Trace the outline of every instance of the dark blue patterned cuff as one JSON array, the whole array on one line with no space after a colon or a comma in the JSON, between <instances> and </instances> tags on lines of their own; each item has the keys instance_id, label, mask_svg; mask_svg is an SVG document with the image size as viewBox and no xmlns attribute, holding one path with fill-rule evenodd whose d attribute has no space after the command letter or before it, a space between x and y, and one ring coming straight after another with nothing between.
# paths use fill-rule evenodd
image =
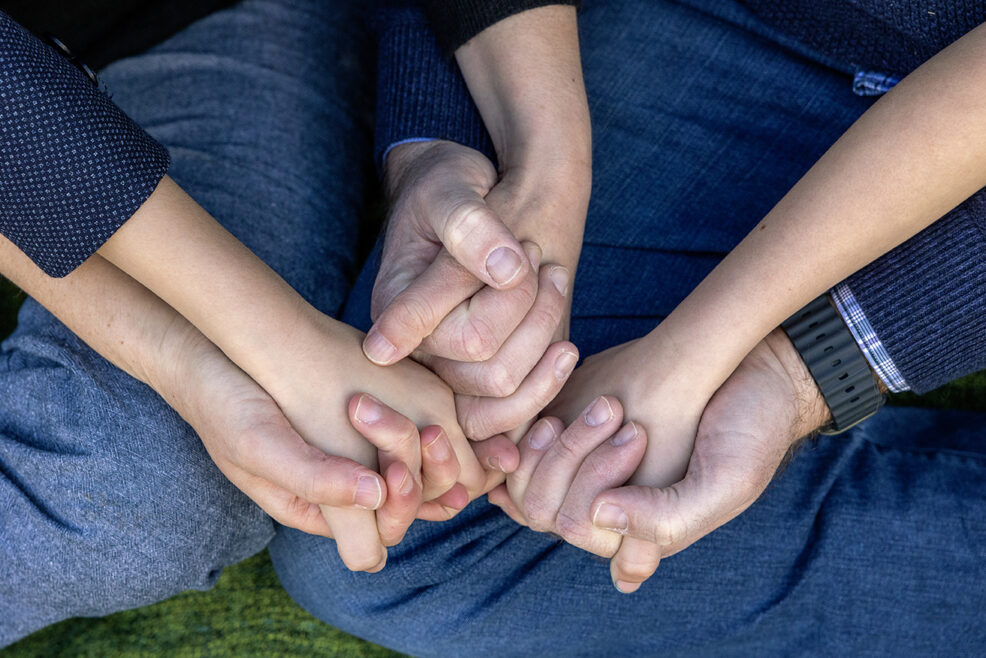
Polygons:
<instances>
[{"instance_id":1,"label":"dark blue patterned cuff","mask_svg":"<svg viewBox=\"0 0 986 658\"><path fill-rule=\"evenodd\" d=\"M0 11L0 231L50 276L65 276L92 255L143 204L166 173L170 163L169 154L96 88L87 76Z\"/></svg>"}]
</instances>

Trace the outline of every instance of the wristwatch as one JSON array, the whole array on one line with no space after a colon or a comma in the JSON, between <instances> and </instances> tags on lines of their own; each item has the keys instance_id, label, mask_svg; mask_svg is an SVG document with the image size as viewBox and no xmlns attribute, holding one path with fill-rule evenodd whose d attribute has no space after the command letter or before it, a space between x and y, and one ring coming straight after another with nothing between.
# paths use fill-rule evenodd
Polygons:
<instances>
[{"instance_id":1,"label":"wristwatch","mask_svg":"<svg viewBox=\"0 0 986 658\"><path fill-rule=\"evenodd\" d=\"M819 432L823 434L839 434L875 414L885 402L885 397L865 357L841 316L826 294L817 298L785 321L782 326L813 377L832 415L833 421Z\"/></svg>"}]
</instances>

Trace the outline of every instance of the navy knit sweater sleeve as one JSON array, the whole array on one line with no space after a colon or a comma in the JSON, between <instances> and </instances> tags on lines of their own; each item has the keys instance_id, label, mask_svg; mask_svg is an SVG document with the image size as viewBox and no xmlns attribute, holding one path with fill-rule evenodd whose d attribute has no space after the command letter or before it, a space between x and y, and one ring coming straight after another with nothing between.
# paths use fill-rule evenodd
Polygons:
<instances>
[{"instance_id":1,"label":"navy knit sweater sleeve","mask_svg":"<svg viewBox=\"0 0 986 658\"><path fill-rule=\"evenodd\" d=\"M924 393L964 375L986 368L986 193L984 189L918 235L849 278L846 282L886 350L914 392Z\"/></svg>"},{"instance_id":2,"label":"navy knit sweater sleeve","mask_svg":"<svg viewBox=\"0 0 986 658\"><path fill-rule=\"evenodd\" d=\"M169 167L169 154L132 121L77 68L0 11L0 231L50 276L65 276L87 259L128 219L150 195Z\"/></svg>"},{"instance_id":3,"label":"navy knit sweater sleeve","mask_svg":"<svg viewBox=\"0 0 986 658\"><path fill-rule=\"evenodd\" d=\"M394 145L414 140L445 139L472 147L492 157L493 151L490 139L455 61L442 55L440 46L420 4L411 0L391 0L378 2L370 17L370 26L378 41L378 67L375 142L376 162L382 167L387 150Z\"/></svg>"},{"instance_id":4,"label":"navy knit sweater sleeve","mask_svg":"<svg viewBox=\"0 0 986 658\"><path fill-rule=\"evenodd\" d=\"M375 144L376 161L380 167L389 148L402 142L430 139L447 139L475 148L495 161L492 144L455 61L449 55L456 47L495 22L524 10L551 4L579 4L574 0L426 0L379 0L370 15L370 25L378 41L378 69Z\"/></svg>"},{"instance_id":5,"label":"navy knit sweater sleeve","mask_svg":"<svg viewBox=\"0 0 986 658\"><path fill-rule=\"evenodd\" d=\"M549 5L580 5L579 0L424 0L424 7L443 50L449 56L460 46L486 28L508 17L526 10Z\"/></svg>"}]
</instances>

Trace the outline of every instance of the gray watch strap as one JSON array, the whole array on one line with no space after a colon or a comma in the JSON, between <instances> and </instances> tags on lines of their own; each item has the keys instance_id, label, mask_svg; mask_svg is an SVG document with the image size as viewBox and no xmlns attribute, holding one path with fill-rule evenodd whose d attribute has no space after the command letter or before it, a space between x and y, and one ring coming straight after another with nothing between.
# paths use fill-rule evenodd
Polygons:
<instances>
[{"instance_id":1,"label":"gray watch strap","mask_svg":"<svg viewBox=\"0 0 986 658\"><path fill-rule=\"evenodd\" d=\"M846 430L877 412L885 400L862 352L839 313L830 302L827 295L822 295L803 308L781 325L806 364L832 414L833 423L820 431L824 434L835 434Z\"/></svg>"}]
</instances>

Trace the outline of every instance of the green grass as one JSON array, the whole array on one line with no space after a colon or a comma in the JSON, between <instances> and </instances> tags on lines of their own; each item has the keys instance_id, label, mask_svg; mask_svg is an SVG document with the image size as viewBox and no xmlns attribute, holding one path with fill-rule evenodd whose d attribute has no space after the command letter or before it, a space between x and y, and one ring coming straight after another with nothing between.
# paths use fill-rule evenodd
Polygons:
<instances>
[{"instance_id":1,"label":"green grass","mask_svg":"<svg viewBox=\"0 0 986 658\"><path fill-rule=\"evenodd\" d=\"M157 604L96 619L82 618L71 619L41 630L0 652L4 658L24 658L40 656L90 656L104 658L122 656L165 655L181 657L216 656L297 656L324 655L354 657L378 657L399 655L339 631L317 620L294 603L280 585L266 551L226 570L216 587L209 592L188 592ZM986 411L986 376L985 372L966 377L925 396L906 394L891 396L891 404L942 408L946 407ZM6 336L16 325L16 311L24 297L15 287L0 278L0 336Z\"/></svg>"}]
</instances>

